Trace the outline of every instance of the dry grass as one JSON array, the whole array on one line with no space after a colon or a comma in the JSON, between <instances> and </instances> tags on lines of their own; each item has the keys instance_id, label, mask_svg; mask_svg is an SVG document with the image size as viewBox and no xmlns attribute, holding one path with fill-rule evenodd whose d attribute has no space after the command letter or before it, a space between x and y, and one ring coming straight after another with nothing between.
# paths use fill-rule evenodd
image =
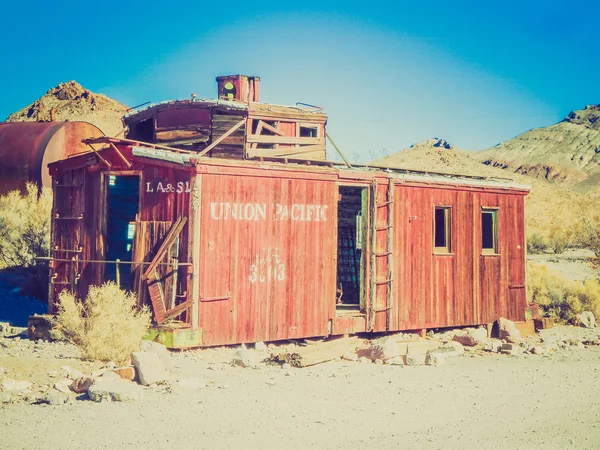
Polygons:
<instances>
[{"instance_id":1,"label":"dry grass","mask_svg":"<svg viewBox=\"0 0 600 450\"><path fill-rule=\"evenodd\" d=\"M50 222L52 203L52 192L48 189L43 189L40 193L35 183L28 183L25 195L18 191L12 191L0 197L0 269L8 267L27 267L36 265L35 257L49 255Z\"/></svg>"},{"instance_id":2,"label":"dry grass","mask_svg":"<svg viewBox=\"0 0 600 450\"><path fill-rule=\"evenodd\" d=\"M558 272L552 270L541 264L529 263L527 286L529 299L539 304L544 312L550 316L566 322L574 320L576 315L584 311L592 311L596 317L600 317L600 283L595 280L589 280L583 283L568 280Z\"/></svg>"},{"instance_id":3,"label":"dry grass","mask_svg":"<svg viewBox=\"0 0 600 450\"><path fill-rule=\"evenodd\" d=\"M137 299L135 294L121 290L114 282L108 282L100 286L92 286L87 297L83 303L79 301L70 293L64 290L59 297L59 309L56 320L59 329L68 340L81 348L86 357L93 360L123 362L129 358L131 352L136 351L150 324L151 312L145 307L139 311L137 307Z\"/></svg>"}]
</instances>

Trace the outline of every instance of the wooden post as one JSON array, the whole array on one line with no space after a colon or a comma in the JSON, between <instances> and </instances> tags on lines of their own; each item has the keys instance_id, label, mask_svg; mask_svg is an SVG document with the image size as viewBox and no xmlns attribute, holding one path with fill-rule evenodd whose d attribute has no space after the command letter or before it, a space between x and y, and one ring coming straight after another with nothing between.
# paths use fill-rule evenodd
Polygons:
<instances>
[{"instance_id":1,"label":"wooden post","mask_svg":"<svg viewBox=\"0 0 600 450\"><path fill-rule=\"evenodd\" d=\"M116 269L116 281L117 285L120 289L121 286L120 277L120 266L119 268L120 259L116 259L115 267Z\"/></svg>"},{"instance_id":2,"label":"wooden post","mask_svg":"<svg viewBox=\"0 0 600 450\"><path fill-rule=\"evenodd\" d=\"M192 272L191 279L192 281L191 296L192 305L191 310L191 323L193 329L199 329L199 301L200 275L199 271L200 265L201 229L202 217L201 213L202 209L202 175L197 174L195 180L192 190L191 201L191 233L192 237L191 242L192 247L191 252Z\"/></svg>"}]
</instances>

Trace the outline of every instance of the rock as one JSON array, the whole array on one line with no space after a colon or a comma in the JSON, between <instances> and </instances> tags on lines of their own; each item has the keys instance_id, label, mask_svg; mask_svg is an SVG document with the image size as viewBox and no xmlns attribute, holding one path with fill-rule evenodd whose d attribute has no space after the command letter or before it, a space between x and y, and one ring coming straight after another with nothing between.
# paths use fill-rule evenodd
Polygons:
<instances>
[{"instance_id":1,"label":"rock","mask_svg":"<svg viewBox=\"0 0 600 450\"><path fill-rule=\"evenodd\" d=\"M366 357L375 362L379 360L383 362L401 355L401 351L397 341L388 335L387 337L375 340L370 347L360 350L360 355Z\"/></svg>"},{"instance_id":2,"label":"rock","mask_svg":"<svg viewBox=\"0 0 600 450\"><path fill-rule=\"evenodd\" d=\"M484 344L483 349L484 350L489 352L498 353L501 351L502 346L503 342L501 340L497 339L488 339L486 343Z\"/></svg>"},{"instance_id":3,"label":"rock","mask_svg":"<svg viewBox=\"0 0 600 450\"><path fill-rule=\"evenodd\" d=\"M464 346L468 347L472 347L477 345L478 343L476 339L472 336L468 334L460 335L462 334L457 334L453 336L453 341L457 342Z\"/></svg>"},{"instance_id":4,"label":"rock","mask_svg":"<svg viewBox=\"0 0 600 450\"><path fill-rule=\"evenodd\" d=\"M10 392L0 392L0 404L4 404L11 403L12 399L12 396Z\"/></svg>"},{"instance_id":5,"label":"rock","mask_svg":"<svg viewBox=\"0 0 600 450\"><path fill-rule=\"evenodd\" d=\"M63 405L70 401L70 397L63 393L54 390L49 392L42 397L38 398L37 403L43 403L51 405Z\"/></svg>"},{"instance_id":6,"label":"rock","mask_svg":"<svg viewBox=\"0 0 600 450\"><path fill-rule=\"evenodd\" d=\"M238 349L235 354L232 363L235 365L248 368L254 368L260 361L260 357L258 353L248 349L243 343Z\"/></svg>"},{"instance_id":7,"label":"rock","mask_svg":"<svg viewBox=\"0 0 600 450\"><path fill-rule=\"evenodd\" d=\"M269 351L268 347L263 343L265 342L256 342L254 345L255 350L261 352L269 352Z\"/></svg>"},{"instance_id":8,"label":"rock","mask_svg":"<svg viewBox=\"0 0 600 450\"><path fill-rule=\"evenodd\" d=\"M513 356L519 354L521 351L520 347L517 344L513 343L504 343L502 344L501 353Z\"/></svg>"},{"instance_id":9,"label":"rock","mask_svg":"<svg viewBox=\"0 0 600 450\"><path fill-rule=\"evenodd\" d=\"M111 361L108 361L103 367L103 369L112 370L116 368L117 366L115 362Z\"/></svg>"},{"instance_id":10,"label":"rock","mask_svg":"<svg viewBox=\"0 0 600 450\"><path fill-rule=\"evenodd\" d=\"M206 382L199 378L193 377L189 377L187 378L183 378L178 381L177 385L182 388L192 390L196 390L206 386Z\"/></svg>"},{"instance_id":11,"label":"rock","mask_svg":"<svg viewBox=\"0 0 600 450\"><path fill-rule=\"evenodd\" d=\"M417 351L413 349L409 345L407 353L405 357L405 366L417 366L424 365L426 357L426 352Z\"/></svg>"},{"instance_id":12,"label":"rock","mask_svg":"<svg viewBox=\"0 0 600 450\"><path fill-rule=\"evenodd\" d=\"M132 381L134 380L136 375L134 366L122 366L124 367L119 367L111 370L110 372L113 373L117 374L120 378L127 380Z\"/></svg>"},{"instance_id":13,"label":"rock","mask_svg":"<svg viewBox=\"0 0 600 450\"><path fill-rule=\"evenodd\" d=\"M103 372L99 378L103 381L110 380L114 381L118 381L122 378L119 375L110 370L108 370Z\"/></svg>"},{"instance_id":14,"label":"rock","mask_svg":"<svg viewBox=\"0 0 600 450\"><path fill-rule=\"evenodd\" d=\"M2 375L6 373L7 371L8 370L4 367L1 367L0 365L0 375Z\"/></svg>"},{"instance_id":15,"label":"rock","mask_svg":"<svg viewBox=\"0 0 600 450\"><path fill-rule=\"evenodd\" d=\"M433 330L429 330L427 333L427 337L431 338L429 339L433 339L435 338L435 334Z\"/></svg>"},{"instance_id":16,"label":"rock","mask_svg":"<svg viewBox=\"0 0 600 450\"><path fill-rule=\"evenodd\" d=\"M94 379L87 377L81 377L76 379L71 383L70 388L72 391L78 394L86 393L90 387L94 384Z\"/></svg>"},{"instance_id":17,"label":"rock","mask_svg":"<svg viewBox=\"0 0 600 450\"><path fill-rule=\"evenodd\" d=\"M488 342L489 341L488 336L488 332L486 328L477 328L475 329L470 329L469 331L469 335L474 338L477 343L480 344L484 344Z\"/></svg>"},{"instance_id":18,"label":"rock","mask_svg":"<svg viewBox=\"0 0 600 450\"><path fill-rule=\"evenodd\" d=\"M165 381L167 378L167 374L164 365L159 357L156 353L142 352L132 352L131 357L132 363L135 368L139 382L143 385L149 385Z\"/></svg>"},{"instance_id":19,"label":"rock","mask_svg":"<svg viewBox=\"0 0 600 450\"><path fill-rule=\"evenodd\" d=\"M595 318L593 313L589 311L587 311L581 313L576 316L578 323L579 326L586 328L594 328L595 326Z\"/></svg>"},{"instance_id":20,"label":"rock","mask_svg":"<svg viewBox=\"0 0 600 450\"><path fill-rule=\"evenodd\" d=\"M285 363L281 365L282 369L289 370L291 367L292 366L288 363Z\"/></svg>"},{"instance_id":21,"label":"rock","mask_svg":"<svg viewBox=\"0 0 600 450\"><path fill-rule=\"evenodd\" d=\"M72 382L70 379L61 379L55 383L53 387L58 391L64 393L69 393Z\"/></svg>"},{"instance_id":22,"label":"rock","mask_svg":"<svg viewBox=\"0 0 600 450\"><path fill-rule=\"evenodd\" d=\"M270 386L275 386L277 384L275 380L274 379L270 379L265 382L265 383Z\"/></svg>"},{"instance_id":23,"label":"rock","mask_svg":"<svg viewBox=\"0 0 600 450\"><path fill-rule=\"evenodd\" d=\"M88 395L91 400L97 402L127 402L144 399L143 388L136 384L122 380L115 381L111 380L108 380L100 383L95 383L88 389Z\"/></svg>"},{"instance_id":24,"label":"rock","mask_svg":"<svg viewBox=\"0 0 600 450\"><path fill-rule=\"evenodd\" d=\"M12 326L7 322L0 322L0 334L4 335L8 335L12 334Z\"/></svg>"},{"instance_id":25,"label":"rock","mask_svg":"<svg viewBox=\"0 0 600 450\"><path fill-rule=\"evenodd\" d=\"M84 377L85 375L80 370L71 368L70 366L61 366L61 368L66 374L67 378L73 380Z\"/></svg>"},{"instance_id":26,"label":"rock","mask_svg":"<svg viewBox=\"0 0 600 450\"><path fill-rule=\"evenodd\" d=\"M30 381L22 380L15 380L7 378L0 382L0 386L3 391L19 391L26 392L30 391L32 384Z\"/></svg>"},{"instance_id":27,"label":"rock","mask_svg":"<svg viewBox=\"0 0 600 450\"><path fill-rule=\"evenodd\" d=\"M155 353L163 364L165 370L172 370L172 362L171 355L167 348L163 345L157 342L143 340L140 346L140 352Z\"/></svg>"},{"instance_id":28,"label":"rock","mask_svg":"<svg viewBox=\"0 0 600 450\"><path fill-rule=\"evenodd\" d=\"M403 366L405 365L404 360L404 356L403 356L400 355L393 358L391 358L385 361L385 364L390 365L399 366Z\"/></svg>"},{"instance_id":29,"label":"rock","mask_svg":"<svg viewBox=\"0 0 600 450\"><path fill-rule=\"evenodd\" d=\"M429 350L428 353L434 353L442 354L446 357L458 356L464 354L465 350L463 345L456 341L451 341L446 344L437 348Z\"/></svg>"},{"instance_id":30,"label":"rock","mask_svg":"<svg viewBox=\"0 0 600 450\"><path fill-rule=\"evenodd\" d=\"M363 363L372 363L372 360L368 358L363 356L358 359L358 362Z\"/></svg>"},{"instance_id":31,"label":"rock","mask_svg":"<svg viewBox=\"0 0 600 450\"><path fill-rule=\"evenodd\" d=\"M348 352L342 356L342 359L348 361L358 361L358 355L355 353L357 352Z\"/></svg>"},{"instance_id":32,"label":"rock","mask_svg":"<svg viewBox=\"0 0 600 450\"><path fill-rule=\"evenodd\" d=\"M58 371L49 371L48 374L49 377L52 378L58 378L60 375Z\"/></svg>"},{"instance_id":33,"label":"rock","mask_svg":"<svg viewBox=\"0 0 600 450\"><path fill-rule=\"evenodd\" d=\"M516 328L514 322L504 318L500 318L498 322L499 322L499 334L500 339L504 339L509 343L516 343L520 342L522 338L520 332Z\"/></svg>"},{"instance_id":34,"label":"rock","mask_svg":"<svg viewBox=\"0 0 600 450\"><path fill-rule=\"evenodd\" d=\"M435 366L439 366L444 364L445 362L445 358L443 354L442 353L430 352L431 353L427 353L426 357L425 362L426 365Z\"/></svg>"}]
</instances>

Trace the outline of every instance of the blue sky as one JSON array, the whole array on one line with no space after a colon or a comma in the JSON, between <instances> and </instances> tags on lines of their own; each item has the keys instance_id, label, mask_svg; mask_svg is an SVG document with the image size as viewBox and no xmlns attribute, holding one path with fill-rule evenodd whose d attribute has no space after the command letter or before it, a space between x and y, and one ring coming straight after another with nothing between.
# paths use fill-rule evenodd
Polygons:
<instances>
[{"instance_id":1,"label":"blue sky","mask_svg":"<svg viewBox=\"0 0 600 450\"><path fill-rule=\"evenodd\" d=\"M552 124L562 119L569 111L600 102L600 59L598 55L598 2L505 1L501 2L461 1L397 2L393 5L375 1L362 3L306 1L259 4L255 2L118 2L110 0L88 5L82 2L45 2L37 1L5 4L0 37L4 67L0 69L0 119L32 102L56 84L74 79L92 91L107 94L130 106L146 102L188 97L192 92L209 99L216 95L215 76L235 73L261 76L262 102L292 104L299 101L323 106L329 115L328 132L352 160L367 161L431 137L442 137L458 147L475 150L488 148L532 128Z\"/></svg>"}]
</instances>

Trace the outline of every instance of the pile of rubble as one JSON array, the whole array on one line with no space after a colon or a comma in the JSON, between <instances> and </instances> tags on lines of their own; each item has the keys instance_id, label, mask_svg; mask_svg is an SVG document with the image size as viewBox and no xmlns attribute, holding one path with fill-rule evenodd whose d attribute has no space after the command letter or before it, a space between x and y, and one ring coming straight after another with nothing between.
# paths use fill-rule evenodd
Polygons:
<instances>
[{"instance_id":1,"label":"pile of rubble","mask_svg":"<svg viewBox=\"0 0 600 450\"><path fill-rule=\"evenodd\" d=\"M75 398L83 400L88 399L96 402L109 401L118 401L125 402L143 399L146 388L153 388L173 380L170 371L172 367L171 356L167 348L158 343L143 340L139 351L131 354L131 365L118 366L113 362L109 362L99 369L87 374L68 365L61 366L60 370L48 372L47 376L49 383L37 384L27 380L18 380L8 377L6 368L0 367L0 404L18 403L60 405L70 402ZM62 347L72 350L77 348L61 342L28 341L20 340L20 336L11 336L11 339L1 339L0 344L1 349L8 350L7 355L17 357L28 351L34 353L38 346L44 347L45 357L66 357L59 352ZM179 380L182 385L189 384L189 380ZM67 350L70 358L74 352Z\"/></svg>"},{"instance_id":2,"label":"pile of rubble","mask_svg":"<svg viewBox=\"0 0 600 450\"><path fill-rule=\"evenodd\" d=\"M456 329L436 333L431 330L425 339L416 334L398 333L371 340L348 337L320 341L304 340L304 342L285 345L267 345L258 342L254 348L241 345L234 356L232 363L239 366L253 368L262 363L278 363L285 369L292 367L304 367L339 359L364 363L385 364L399 366L439 366L444 364L448 358L456 356L480 356L496 354L514 356L538 355L547 356L562 350L600 345L600 336L595 329L595 321L592 313L586 312L579 316L580 327L566 326L558 326L530 336L522 336L513 321L502 318L498 321L498 338L491 338L491 331L484 327Z\"/></svg>"}]
</instances>

